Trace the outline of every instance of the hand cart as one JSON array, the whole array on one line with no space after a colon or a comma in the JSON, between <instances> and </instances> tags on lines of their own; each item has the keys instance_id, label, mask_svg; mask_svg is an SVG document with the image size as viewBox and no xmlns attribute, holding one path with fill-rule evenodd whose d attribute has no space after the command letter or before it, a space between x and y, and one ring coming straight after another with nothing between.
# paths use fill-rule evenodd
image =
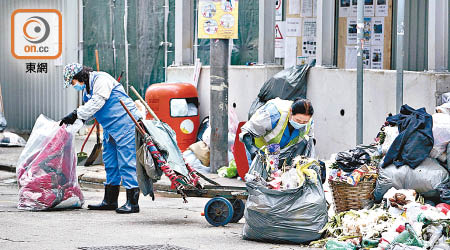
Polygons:
<instances>
[{"instance_id":1,"label":"hand cart","mask_svg":"<svg viewBox=\"0 0 450 250\"><path fill-rule=\"evenodd\" d=\"M156 146L141 120L137 122L124 103L120 101L121 104L136 125L136 129L140 135L144 138L144 144L147 151L149 152L156 163L156 167L160 169L171 182L171 189L180 194L185 202L187 202L186 197L198 197L211 198L204 207L204 214L206 219L212 226L223 226L229 223L237 223L243 217L245 208L243 200L246 200L248 195L246 187L242 187L222 186L198 172L193 168L187 164L185 165L187 169L188 175L183 175L178 173L171 169L171 168ZM156 115L131 85L131 90L135 93L150 114L158 121L159 121ZM213 185L202 185L199 181L200 177Z\"/></svg>"}]
</instances>

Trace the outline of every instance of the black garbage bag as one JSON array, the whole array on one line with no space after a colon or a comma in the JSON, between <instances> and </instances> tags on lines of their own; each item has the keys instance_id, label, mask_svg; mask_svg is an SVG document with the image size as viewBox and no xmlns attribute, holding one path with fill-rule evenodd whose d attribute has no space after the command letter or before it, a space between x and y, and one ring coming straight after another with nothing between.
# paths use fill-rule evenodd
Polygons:
<instances>
[{"instance_id":1,"label":"black garbage bag","mask_svg":"<svg viewBox=\"0 0 450 250\"><path fill-rule=\"evenodd\" d=\"M339 152L335 158L337 166L345 172L351 172L365 164L369 164L371 161L371 157L369 153L370 153L367 147L359 146L358 145L355 149L347 150L349 151Z\"/></svg>"},{"instance_id":2,"label":"black garbage bag","mask_svg":"<svg viewBox=\"0 0 450 250\"><path fill-rule=\"evenodd\" d=\"M246 184L249 195L246 204L246 208L244 213L245 219L245 224L243 228L243 238L249 240L279 243L305 243L319 239L322 233L319 233L326 224L328 220L327 205L321 181L315 182L307 178L304 184L300 187L294 189L280 190L273 190L268 188L258 181L254 180L247 181ZM263 169L253 166L262 163L257 158L252 165L250 173ZM319 166L313 164L312 168L319 174Z\"/></svg>"},{"instance_id":3,"label":"black garbage bag","mask_svg":"<svg viewBox=\"0 0 450 250\"><path fill-rule=\"evenodd\" d=\"M387 152L382 165L383 168L391 164L399 167L405 164L412 168L415 168L421 164L429 155L434 143L433 133L432 131L433 123L432 116L426 112L425 108L421 108L416 110L405 104L402 106L399 114L393 116L387 117L386 121L391 125L397 125L399 130L399 135L397 136Z\"/></svg>"},{"instance_id":4,"label":"black garbage bag","mask_svg":"<svg viewBox=\"0 0 450 250\"><path fill-rule=\"evenodd\" d=\"M439 184L436 189L439 193L440 201L444 203L450 204L450 180L444 183Z\"/></svg>"},{"instance_id":5,"label":"black garbage bag","mask_svg":"<svg viewBox=\"0 0 450 250\"><path fill-rule=\"evenodd\" d=\"M306 77L308 71L313 65L306 64L299 66L293 66L284 70L283 70L276 74L264 83L257 97L253 102L250 108L248 115L249 120L258 108L262 106L268 101L277 97L284 100L293 100L299 97L306 98L307 88L307 84Z\"/></svg>"}]
</instances>

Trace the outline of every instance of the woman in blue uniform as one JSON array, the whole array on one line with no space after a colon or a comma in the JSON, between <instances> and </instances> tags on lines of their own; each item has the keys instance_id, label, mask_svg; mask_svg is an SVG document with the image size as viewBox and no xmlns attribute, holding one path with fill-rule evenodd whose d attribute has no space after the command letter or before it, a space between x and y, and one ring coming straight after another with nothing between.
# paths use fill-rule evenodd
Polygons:
<instances>
[{"instance_id":1,"label":"woman in blue uniform","mask_svg":"<svg viewBox=\"0 0 450 250\"><path fill-rule=\"evenodd\" d=\"M66 88L72 85L77 91L83 91L83 96L84 104L79 107L62 119L60 125L65 124L72 124L78 119L85 121L94 118L103 126L103 159L105 166L106 173L105 192L104 198L101 203L94 205L88 205L88 209L97 210L114 210L118 213L135 213L139 212L138 198L139 198L139 190L136 175L135 127L133 122L118 100L122 100L137 120L141 118L137 111L135 104L126 93L122 85L118 82L110 75L104 72L93 72L91 68L75 63L65 65L64 72L64 83ZM127 200L125 204L119 208L117 202L121 183L125 187L126 191Z\"/></svg>"}]
</instances>

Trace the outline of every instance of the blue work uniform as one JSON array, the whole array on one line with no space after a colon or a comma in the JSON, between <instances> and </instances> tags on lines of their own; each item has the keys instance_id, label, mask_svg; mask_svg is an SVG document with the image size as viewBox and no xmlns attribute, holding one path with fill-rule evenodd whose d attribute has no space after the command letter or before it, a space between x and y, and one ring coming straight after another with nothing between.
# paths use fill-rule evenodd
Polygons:
<instances>
[{"instance_id":1,"label":"blue work uniform","mask_svg":"<svg viewBox=\"0 0 450 250\"><path fill-rule=\"evenodd\" d=\"M103 128L103 160L105 165L106 175L106 180L105 185L118 185L122 184L126 189L137 188L138 184L136 174L136 161L135 138L135 125L134 123L118 100L122 100L133 115L137 120L141 118L133 101L126 93L122 85L113 79L109 74L102 72L92 72L90 79L90 93L84 90L83 98L84 102L90 101L97 78L101 75L110 78L114 81L114 86L110 95L101 109L96 112L94 116Z\"/></svg>"}]
</instances>

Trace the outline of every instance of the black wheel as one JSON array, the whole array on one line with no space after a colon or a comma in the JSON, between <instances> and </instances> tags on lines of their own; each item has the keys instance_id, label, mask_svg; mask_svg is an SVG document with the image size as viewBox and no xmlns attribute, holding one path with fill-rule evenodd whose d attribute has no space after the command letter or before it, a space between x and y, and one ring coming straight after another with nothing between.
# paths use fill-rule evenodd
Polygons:
<instances>
[{"instance_id":1,"label":"black wheel","mask_svg":"<svg viewBox=\"0 0 450 250\"><path fill-rule=\"evenodd\" d=\"M229 201L231 202L234 211L232 219L231 218L230 223L236 223L244 216L245 206L244 202L240 199L230 199Z\"/></svg>"},{"instance_id":2,"label":"black wheel","mask_svg":"<svg viewBox=\"0 0 450 250\"><path fill-rule=\"evenodd\" d=\"M210 200L209 200L207 204L205 205L204 212L206 220L212 225L215 226L223 226L227 224L231 221L232 218L234 213L233 208L233 206L230 201L222 197L216 197Z\"/></svg>"}]
</instances>

